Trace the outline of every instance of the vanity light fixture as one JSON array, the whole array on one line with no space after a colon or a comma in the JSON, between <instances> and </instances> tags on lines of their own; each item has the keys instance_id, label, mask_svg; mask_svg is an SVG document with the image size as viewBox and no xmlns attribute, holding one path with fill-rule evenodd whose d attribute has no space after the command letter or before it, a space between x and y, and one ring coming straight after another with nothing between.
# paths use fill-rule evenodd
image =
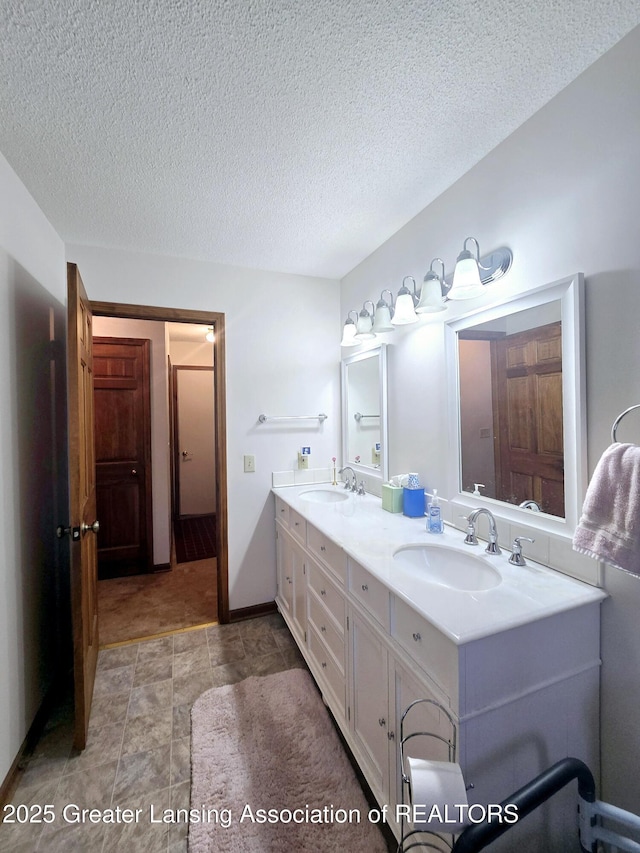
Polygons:
<instances>
[{"instance_id":1,"label":"vanity light fixture","mask_svg":"<svg viewBox=\"0 0 640 853\"><path fill-rule=\"evenodd\" d=\"M371 300L366 300L361 310L358 315L356 326L355 338L357 339L356 343L366 340L371 340L376 336L373 330L373 316L375 313L375 306ZM371 305L371 313L366 308L367 304Z\"/></svg>"},{"instance_id":2,"label":"vanity light fixture","mask_svg":"<svg viewBox=\"0 0 640 853\"><path fill-rule=\"evenodd\" d=\"M206 341L210 343L214 343L214 330L213 326L209 326L207 332L205 336Z\"/></svg>"},{"instance_id":3,"label":"vanity light fixture","mask_svg":"<svg viewBox=\"0 0 640 853\"><path fill-rule=\"evenodd\" d=\"M356 337L356 322L350 318L353 313L356 317L356 321L358 318L358 313L354 310L348 312L348 315L343 328L343 336L341 342L341 346L346 347L357 346L361 342Z\"/></svg>"},{"instance_id":4,"label":"vanity light fixture","mask_svg":"<svg viewBox=\"0 0 640 853\"><path fill-rule=\"evenodd\" d=\"M429 271L425 275L418 304L415 309L417 314L440 312L446 310L445 300L443 294L443 287L445 272L444 262L439 257L432 260ZM442 268L442 274L438 275L433 269L433 265L438 261Z\"/></svg>"},{"instance_id":5,"label":"vanity light fixture","mask_svg":"<svg viewBox=\"0 0 640 853\"><path fill-rule=\"evenodd\" d=\"M474 237L467 237L464 242L462 251L458 256L451 286L446 295L448 300L461 300L474 298L483 294L487 285L504 275L510 268L513 256L510 249L503 247L482 258L479 255L479 243ZM475 255L466 247L469 242L475 243Z\"/></svg>"},{"instance_id":6,"label":"vanity light fixture","mask_svg":"<svg viewBox=\"0 0 640 853\"><path fill-rule=\"evenodd\" d=\"M392 323L392 319L394 311L393 306L393 295L390 290L386 289L381 292L380 300L377 302L372 330L376 334L395 331L395 327ZM384 297L385 293L389 293L389 302Z\"/></svg>"},{"instance_id":7,"label":"vanity light fixture","mask_svg":"<svg viewBox=\"0 0 640 853\"><path fill-rule=\"evenodd\" d=\"M402 283L402 286L398 292L395 305L395 312L391 321L393 325L405 325L417 322L418 318L415 311L415 304L418 299L416 291L416 284L415 279L411 276L405 276ZM413 282L413 294L409 289L405 283L408 279Z\"/></svg>"}]
</instances>

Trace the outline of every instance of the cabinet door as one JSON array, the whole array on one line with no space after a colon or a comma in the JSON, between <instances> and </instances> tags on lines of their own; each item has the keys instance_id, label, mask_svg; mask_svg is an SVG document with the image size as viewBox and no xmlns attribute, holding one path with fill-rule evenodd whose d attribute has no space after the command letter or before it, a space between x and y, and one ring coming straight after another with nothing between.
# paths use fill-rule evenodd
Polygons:
<instances>
[{"instance_id":1,"label":"cabinet door","mask_svg":"<svg viewBox=\"0 0 640 853\"><path fill-rule=\"evenodd\" d=\"M403 793L401 773L401 738L404 737L404 757L409 757L440 761L450 761L449 744L453 742L453 726L446 712L438 706L448 707L448 698L436 695L423 681L419 679L390 655L390 700L394 705L392 717L395 736L390 743L391 790L390 797L392 804L403 803ZM427 700L415 705L408 709L417 700ZM425 733L414 737L410 736L418 732ZM405 787L404 796L407 803L407 792ZM396 812L392 807L391 814Z\"/></svg>"},{"instance_id":2,"label":"cabinet door","mask_svg":"<svg viewBox=\"0 0 640 853\"><path fill-rule=\"evenodd\" d=\"M291 566L293 583L292 610L294 628L298 633L300 637L306 640L307 615L306 610L306 593L307 589L306 576L306 563L307 557L305 552L296 542L292 542Z\"/></svg>"},{"instance_id":3,"label":"cabinet door","mask_svg":"<svg viewBox=\"0 0 640 853\"><path fill-rule=\"evenodd\" d=\"M378 636L369 628L361 617L351 610L352 676L351 718L353 735L363 759L365 774L374 793L380 802L387 802L389 788L388 737L389 730L388 673L387 650Z\"/></svg>"},{"instance_id":4,"label":"cabinet door","mask_svg":"<svg viewBox=\"0 0 640 853\"><path fill-rule=\"evenodd\" d=\"M276 525L277 582L277 601L283 615L287 621L293 619L293 554L292 550L293 544L291 538L281 525Z\"/></svg>"}]
</instances>

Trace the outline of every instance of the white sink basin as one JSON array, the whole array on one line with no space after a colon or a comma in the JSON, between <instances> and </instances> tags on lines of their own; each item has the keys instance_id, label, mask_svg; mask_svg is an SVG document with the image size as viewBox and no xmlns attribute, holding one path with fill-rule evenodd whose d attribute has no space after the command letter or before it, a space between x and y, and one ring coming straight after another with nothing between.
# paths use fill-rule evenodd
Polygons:
<instances>
[{"instance_id":1,"label":"white sink basin","mask_svg":"<svg viewBox=\"0 0 640 853\"><path fill-rule=\"evenodd\" d=\"M299 497L304 500L320 503L333 503L345 501L349 498L349 493L335 489L322 488L308 490L300 493Z\"/></svg>"},{"instance_id":2,"label":"white sink basin","mask_svg":"<svg viewBox=\"0 0 640 853\"><path fill-rule=\"evenodd\" d=\"M426 544L417 544L400 547L393 555L394 560L405 567L418 570L425 579L435 584L457 590L472 591L488 590L500 584L502 577L483 557L436 545Z\"/></svg>"}]
</instances>

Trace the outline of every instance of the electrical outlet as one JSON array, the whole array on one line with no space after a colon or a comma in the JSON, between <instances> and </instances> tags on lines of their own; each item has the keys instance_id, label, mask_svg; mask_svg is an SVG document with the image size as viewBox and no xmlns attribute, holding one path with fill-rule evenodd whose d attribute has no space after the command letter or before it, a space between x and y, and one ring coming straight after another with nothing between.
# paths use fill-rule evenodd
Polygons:
<instances>
[{"instance_id":1,"label":"electrical outlet","mask_svg":"<svg viewBox=\"0 0 640 853\"><path fill-rule=\"evenodd\" d=\"M244 473L252 473L256 471L255 464L255 455L251 454L244 454Z\"/></svg>"}]
</instances>

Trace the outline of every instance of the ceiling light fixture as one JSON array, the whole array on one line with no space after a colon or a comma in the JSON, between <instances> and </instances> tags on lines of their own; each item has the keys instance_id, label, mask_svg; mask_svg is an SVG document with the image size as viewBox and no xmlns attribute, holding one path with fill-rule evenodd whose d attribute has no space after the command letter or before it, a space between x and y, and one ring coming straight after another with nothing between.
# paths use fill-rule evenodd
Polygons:
<instances>
[{"instance_id":1,"label":"ceiling light fixture","mask_svg":"<svg viewBox=\"0 0 640 853\"><path fill-rule=\"evenodd\" d=\"M386 289L382 291L380 299L377 303L374 317L373 332L377 334L382 333L396 331L392 323L392 318L394 313L393 302L393 295L390 290ZM384 296L385 292L389 294L389 301L385 300Z\"/></svg>"},{"instance_id":2,"label":"ceiling light fixture","mask_svg":"<svg viewBox=\"0 0 640 853\"><path fill-rule=\"evenodd\" d=\"M415 304L418 300L415 279L411 276L405 276L402 283L402 286L398 292L395 304L395 312L391 321L393 325L406 325L417 322L418 318L415 312ZM413 284L413 294L409 289L405 283L409 279Z\"/></svg>"},{"instance_id":3,"label":"ceiling light fixture","mask_svg":"<svg viewBox=\"0 0 640 853\"><path fill-rule=\"evenodd\" d=\"M214 342L214 330L213 326L209 326L205 338L207 342L212 343Z\"/></svg>"},{"instance_id":4,"label":"ceiling light fixture","mask_svg":"<svg viewBox=\"0 0 640 853\"><path fill-rule=\"evenodd\" d=\"M356 322L350 318L353 313L356 317L356 321L358 318L358 313L354 310L348 311L347 319L344 324L343 331L343 336L341 342L341 346L348 347L359 345L360 341L355 337L356 333Z\"/></svg>"},{"instance_id":5,"label":"ceiling light fixture","mask_svg":"<svg viewBox=\"0 0 640 853\"><path fill-rule=\"evenodd\" d=\"M373 329L373 316L375 313L375 306L371 300L366 300L361 310L358 315L356 326L355 338L357 338L357 342L374 339L376 335ZM367 304L371 305L371 313L366 308Z\"/></svg>"},{"instance_id":6,"label":"ceiling light fixture","mask_svg":"<svg viewBox=\"0 0 640 853\"><path fill-rule=\"evenodd\" d=\"M484 294L486 286L504 275L510 268L513 257L510 249L503 247L480 259L478 241L472 237L467 237L464 242L462 251L458 256L451 286L446 294L447 300L461 300L474 298ZM473 242L475 246L475 254L467 249L468 242Z\"/></svg>"},{"instance_id":7,"label":"ceiling light fixture","mask_svg":"<svg viewBox=\"0 0 640 853\"><path fill-rule=\"evenodd\" d=\"M425 275L418 304L415 309L417 314L430 313L436 313L446 310L445 299L444 300L443 290L445 271L444 262L439 257L432 260L429 271ZM442 267L442 274L438 275L433 269L433 265L438 261Z\"/></svg>"}]
</instances>

